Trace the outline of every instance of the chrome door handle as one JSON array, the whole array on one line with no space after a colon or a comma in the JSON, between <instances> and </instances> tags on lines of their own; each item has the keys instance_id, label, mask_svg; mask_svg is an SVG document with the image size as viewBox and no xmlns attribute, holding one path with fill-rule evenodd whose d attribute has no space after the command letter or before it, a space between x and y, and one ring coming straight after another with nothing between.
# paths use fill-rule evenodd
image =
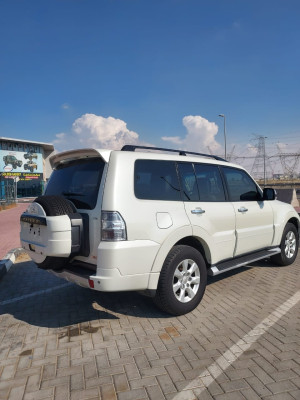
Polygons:
<instances>
[{"instance_id":1,"label":"chrome door handle","mask_svg":"<svg viewBox=\"0 0 300 400\"><path fill-rule=\"evenodd\" d=\"M190 213L195 214L201 214L205 213L205 210L200 209L202 208L198 208L190 211L192 212Z\"/></svg>"},{"instance_id":2,"label":"chrome door handle","mask_svg":"<svg viewBox=\"0 0 300 400\"><path fill-rule=\"evenodd\" d=\"M244 213L242 212L246 212L249 210L247 208L243 207L242 207L238 209L238 211Z\"/></svg>"}]
</instances>

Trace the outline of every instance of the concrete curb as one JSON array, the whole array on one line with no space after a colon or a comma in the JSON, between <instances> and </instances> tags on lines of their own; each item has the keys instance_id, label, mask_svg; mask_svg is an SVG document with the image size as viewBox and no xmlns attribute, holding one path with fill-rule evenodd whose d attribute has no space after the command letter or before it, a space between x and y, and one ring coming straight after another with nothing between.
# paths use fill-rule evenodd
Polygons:
<instances>
[{"instance_id":1,"label":"concrete curb","mask_svg":"<svg viewBox=\"0 0 300 400\"><path fill-rule=\"evenodd\" d=\"M2 260L0 260L0 280L4 277L11 267L14 264L17 257L24 252L25 252L23 248L17 248L10 250Z\"/></svg>"}]
</instances>

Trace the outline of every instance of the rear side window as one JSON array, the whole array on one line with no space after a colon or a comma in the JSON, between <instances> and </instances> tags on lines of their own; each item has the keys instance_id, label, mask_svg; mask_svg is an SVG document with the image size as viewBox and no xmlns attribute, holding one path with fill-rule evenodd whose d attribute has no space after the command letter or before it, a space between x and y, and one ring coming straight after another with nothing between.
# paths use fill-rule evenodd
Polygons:
<instances>
[{"instance_id":1,"label":"rear side window","mask_svg":"<svg viewBox=\"0 0 300 400\"><path fill-rule=\"evenodd\" d=\"M86 209L91 209L95 208L97 202L99 186L101 181L105 163L99 158L93 158L95 159L78 160L65 164L60 165L53 171L46 188L45 195L60 195L72 201L77 208Z\"/></svg>"},{"instance_id":2,"label":"rear side window","mask_svg":"<svg viewBox=\"0 0 300 400\"><path fill-rule=\"evenodd\" d=\"M256 201L261 200L261 194L255 182L251 178L245 171L233 168L227 167L223 167L223 169L228 189L231 202L232 201Z\"/></svg>"},{"instance_id":3,"label":"rear side window","mask_svg":"<svg viewBox=\"0 0 300 400\"><path fill-rule=\"evenodd\" d=\"M207 202L225 202L225 194L222 180L220 172L218 166L214 165L199 164L195 164L196 179L200 196L200 201Z\"/></svg>"},{"instance_id":4,"label":"rear side window","mask_svg":"<svg viewBox=\"0 0 300 400\"><path fill-rule=\"evenodd\" d=\"M181 185L183 196L184 201L199 201L199 195L198 190L195 173L194 171L193 164L191 163L178 163L178 168L180 176L181 181Z\"/></svg>"},{"instance_id":5,"label":"rear side window","mask_svg":"<svg viewBox=\"0 0 300 400\"><path fill-rule=\"evenodd\" d=\"M134 184L135 196L140 199L177 201L181 200L181 196L178 178L176 170L175 162L171 161L147 160L136 160L135 165Z\"/></svg>"}]
</instances>

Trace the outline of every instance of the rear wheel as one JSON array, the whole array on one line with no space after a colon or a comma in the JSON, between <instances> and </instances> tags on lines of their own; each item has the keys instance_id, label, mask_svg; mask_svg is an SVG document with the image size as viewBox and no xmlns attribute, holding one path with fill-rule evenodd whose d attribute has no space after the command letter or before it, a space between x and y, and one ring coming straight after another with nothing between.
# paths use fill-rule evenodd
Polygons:
<instances>
[{"instance_id":1,"label":"rear wheel","mask_svg":"<svg viewBox=\"0 0 300 400\"><path fill-rule=\"evenodd\" d=\"M161 272L157 290L154 300L155 304L164 311L173 315L181 315L189 312L198 306L204 294L207 280L207 270L205 262L201 254L195 249L189 246L179 245L172 248L165 261Z\"/></svg>"},{"instance_id":2,"label":"rear wheel","mask_svg":"<svg viewBox=\"0 0 300 400\"><path fill-rule=\"evenodd\" d=\"M42 206L47 216L52 216L67 215L75 212L74 207L71 202L64 198L60 196L40 196L33 201ZM56 270L60 269L68 262L69 258L61 257L55 257L47 256L43 262L39 263L36 262L39 268L44 269L51 269Z\"/></svg>"},{"instance_id":3,"label":"rear wheel","mask_svg":"<svg viewBox=\"0 0 300 400\"><path fill-rule=\"evenodd\" d=\"M291 223L287 223L283 233L281 243L280 245L281 253L278 254L271 257L271 260L278 265L283 266L289 265L293 263L297 257L299 242L299 235L295 225Z\"/></svg>"}]
</instances>

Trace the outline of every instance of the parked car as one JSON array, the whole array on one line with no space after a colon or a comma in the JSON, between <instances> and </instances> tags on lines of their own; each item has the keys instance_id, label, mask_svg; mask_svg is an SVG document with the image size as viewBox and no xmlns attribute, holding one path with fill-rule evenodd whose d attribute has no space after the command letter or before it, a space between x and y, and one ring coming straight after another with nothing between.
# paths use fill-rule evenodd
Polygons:
<instances>
[{"instance_id":1,"label":"parked car","mask_svg":"<svg viewBox=\"0 0 300 400\"><path fill-rule=\"evenodd\" d=\"M275 191L270 188L261 189L245 170L216 156L175 150L134 146L124 146L121 151L87 149L68 151L52 156L51 163L53 170L44 195L37 198L21 216L21 244L39 267L50 271L56 275L85 287L104 292L135 290L152 296L158 307L171 314L178 315L192 311L199 303L204 293L208 275L217 275L262 259L270 258L272 262L284 266L293 263L297 255L299 239L299 217L293 207L277 200Z\"/></svg>"},{"instance_id":2,"label":"parked car","mask_svg":"<svg viewBox=\"0 0 300 400\"><path fill-rule=\"evenodd\" d=\"M12 168L15 169L18 167L21 167L23 163L22 162L22 161L17 159L14 155L7 155L3 157L3 159L5 166L10 164L11 166L12 164Z\"/></svg>"}]
</instances>

